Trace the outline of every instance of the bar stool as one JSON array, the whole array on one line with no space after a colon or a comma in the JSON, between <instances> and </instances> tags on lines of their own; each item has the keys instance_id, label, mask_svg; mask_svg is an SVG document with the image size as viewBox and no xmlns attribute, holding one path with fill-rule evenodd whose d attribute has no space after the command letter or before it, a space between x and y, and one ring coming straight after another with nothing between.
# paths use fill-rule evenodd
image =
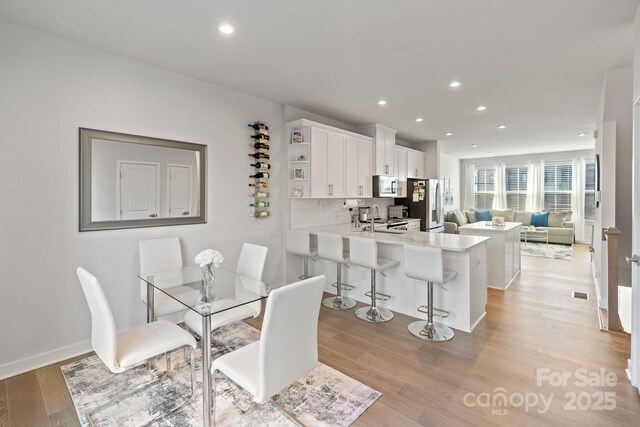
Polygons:
<instances>
[{"instance_id":1,"label":"bar stool","mask_svg":"<svg viewBox=\"0 0 640 427\"><path fill-rule=\"evenodd\" d=\"M299 230L287 230L286 243L287 252L297 255L303 256L303 275L298 277L302 280L309 278L308 271L308 258L311 257L317 256L317 249L311 246L311 240L309 231Z\"/></svg>"},{"instance_id":2,"label":"bar stool","mask_svg":"<svg viewBox=\"0 0 640 427\"><path fill-rule=\"evenodd\" d=\"M415 336L426 341L447 341L453 338L455 332L449 327L442 324L433 322L434 310L439 312L438 316L446 318L450 312L443 310L437 309L433 307L433 283L443 284L449 281L455 277L456 273L448 270L444 270L442 250L436 248L412 246L404 246L404 261L405 275L411 278L427 282L427 306L422 306L418 307L418 311L427 314L428 321L417 321L412 323L408 326L408 330Z\"/></svg>"},{"instance_id":3,"label":"bar stool","mask_svg":"<svg viewBox=\"0 0 640 427\"><path fill-rule=\"evenodd\" d=\"M341 279L342 265L344 264L348 269L349 254L344 252L344 248L343 237L338 235L322 233L317 233L318 243L318 256L324 259L337 262L337 279L335 285L337 292L336 296L324 299L322 303L325 307L341 310L353 308L356 304L355 300L342 296L342 288L349 290L355 287L342 283Z\"/></svg>"},{"instance_id":4,"label":"bar stool","mask_svg":"<svg viewBox=\"0 0 640 427\"><path fill-rule=\"evenodd\" d=\"M369 238L355 237L350 237L350 264L371 269L371 291L364 295L371 296L371 306L359 308L355 313L357 317L368 322L376 323L390 321L393 317L393 313L387 309L377 307L377 299L384 301L390 299L389 295L376 292L376 272L378 271L384 275L383 271L393 267L399 264L399 262L391 259L381 258L377 257L377 244L375 240Z\"/></svg>"}]
</instances>

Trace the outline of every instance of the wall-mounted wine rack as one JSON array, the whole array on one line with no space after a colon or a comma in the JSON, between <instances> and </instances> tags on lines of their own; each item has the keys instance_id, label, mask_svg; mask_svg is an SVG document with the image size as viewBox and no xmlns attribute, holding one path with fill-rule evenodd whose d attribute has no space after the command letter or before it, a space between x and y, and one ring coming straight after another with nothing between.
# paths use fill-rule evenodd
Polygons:
<instances>
[{"instance_id":1,"label":"wall-mounted wine rack","mask_svg":"<svg viewBox=\"0 0 640 427\"><path fill-rule=\"evenodd\" d=\"M269 128L265 122L258 121L247 125L255 131L251 136L252 142L248 145L255 150L247 155L252 158L253 163L249 165L254 168L254 173L248 177L253 181L248 184L255 191L249 196L254 199L250 205L253 209L251 215L257 218L266 218L270 216L270 204L269 199L270 195L269 182L270 172L271 168L269 150L270 146Z\"/></svg>"}]
</instances>

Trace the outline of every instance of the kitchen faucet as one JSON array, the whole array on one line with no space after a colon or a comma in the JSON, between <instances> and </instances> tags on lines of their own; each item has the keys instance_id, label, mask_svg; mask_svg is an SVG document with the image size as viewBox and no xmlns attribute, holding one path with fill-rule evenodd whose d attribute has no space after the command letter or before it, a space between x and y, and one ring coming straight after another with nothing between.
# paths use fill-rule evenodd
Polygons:
<instances>
[{"instance_id":1,"label":"kitchen faucet","mask_svg":"<svg viewBox=\"0 0 640 427\"><path fill-rule=\"evenodd\" d=\"M374 220L375 218L374 211L377 211L378 216L380 216L379 207L377 204L374 204L371 211L372 215L371 216L371 221L370 230L372 234L374 231Z\"/></svg>"}]
</instances>

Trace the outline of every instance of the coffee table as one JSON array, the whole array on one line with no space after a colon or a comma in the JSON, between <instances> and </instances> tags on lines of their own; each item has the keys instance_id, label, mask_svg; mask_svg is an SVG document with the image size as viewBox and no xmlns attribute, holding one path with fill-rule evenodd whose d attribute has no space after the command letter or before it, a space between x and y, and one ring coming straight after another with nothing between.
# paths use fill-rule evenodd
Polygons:
<instances>
[{"instance_id":1,"label":"coffee table","mask_svg":"<svg viewBox=\"0 0 640 427\"><path fill-rule=\"evenodd\" d=\"M530 229L526 226L522 226L520 231L521 237L525 237L524 238L525 247L527 244L529 237L541 238L540 239L544 238L548 246L549 241L548 236L548 229L544 228L540 228Z\"/></svg>"}]
</instances>

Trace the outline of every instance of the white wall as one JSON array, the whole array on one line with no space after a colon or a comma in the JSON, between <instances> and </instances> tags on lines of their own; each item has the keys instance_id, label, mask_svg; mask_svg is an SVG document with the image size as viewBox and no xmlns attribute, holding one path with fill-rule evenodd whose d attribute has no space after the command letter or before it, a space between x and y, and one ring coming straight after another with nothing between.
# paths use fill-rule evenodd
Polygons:
<instances>
[{"instance_id":1,"label":"white wall","mask_svg":"<svg viewBox=\"0 0 640 427\"><path fill-rule=\"evenodd\" d=\"M0 139L4 164L0 171L0 188L4 203L0 213L0 254L2 278L0 282L0 378L87 349L90 329L89 313L75 274L76 267L81 265L97 275L103 284L119 330L145 321L145 309L139 299L138 268L138 240L167 236L180 236L185 261L190 264L197 252L209 246L223 252L226 267L234 268L243 241L253 242L270 247L264 278L274 284L283 280L282 260L283 204L273 204L271 219L259 220L250 217L248 177L250 170L248 158L249 122L264 120L270 123L273 171L271 197L277 201L287 196L283 188L286 172L283 140L284 106L209 84L0 21ZM78 233L78 130L79 126L98 129L208 144L208 223L201 225Z\"/></svg>"},{"instance_id":2,"label":"white wall","mask_svg":"<svg viewBox=\"0 0 640 427\"><path fill-rule=\"evenodd\" d=\"M449 205L444 206L445 210L459 209L461 204L461 195L463 194L461 191L460 174L460 159L445 153L441 152L439 156L439 163L438 167L439 171L439 177L449 179L450 190L453 197L453 203Z\"/></svg>"}]
</instances>

